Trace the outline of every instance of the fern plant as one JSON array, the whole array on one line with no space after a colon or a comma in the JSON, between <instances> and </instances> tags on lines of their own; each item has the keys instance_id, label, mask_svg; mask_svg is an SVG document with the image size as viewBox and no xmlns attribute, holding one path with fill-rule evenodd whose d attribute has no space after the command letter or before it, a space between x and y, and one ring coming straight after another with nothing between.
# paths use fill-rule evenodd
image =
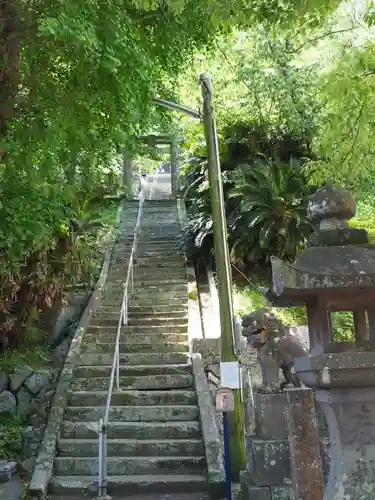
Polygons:
<instances>
[{"instance_id":1,"label":"fern plant","mask_svg":"<svg viewBox=\"0 0 375 500\"><path fill-rule=\"evenodd\" d=\"M275 255L282 259L293 260L298 250L312 230L312 226L307 218L306 209L307 197L317 188L310 184L311 173L299 165L291 162L289 164L274 161L266 163L257 163L253 165L240 165L231 175L234 185L228 195L234 202L234 209L230 217L231 251L234 260L239 261L257 262L262 261L267 264L271 255Z\"/></svg>"}]
</instances>

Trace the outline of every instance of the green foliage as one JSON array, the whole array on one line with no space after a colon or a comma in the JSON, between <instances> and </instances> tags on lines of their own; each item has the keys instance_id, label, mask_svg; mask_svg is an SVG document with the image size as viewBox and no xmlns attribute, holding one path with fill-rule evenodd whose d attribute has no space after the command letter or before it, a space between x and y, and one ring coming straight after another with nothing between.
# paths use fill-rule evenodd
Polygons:
<instances>
[{"instance_id":1,"label":"green foliage","mask_svg":"<svg viewBox=\"0 0 375 500\"><path fill-rule=\"evenodd\" d=\"M263 295L252 287L248 286L242 287L236 286L234 289L234 308L237 315L242 316L254 310L269 307ZM346 312L334 312L332 315L332 323L333 337L335 341L346 342L354 341L354 326L352 313ZM307 319L306 310L304 307L288 308L271 308L285 325L291 326L302 325L307 325ZM260 282L254 280L254 285L260 285Z\"/></svg>"},{"instance_id":2,"label":"green foliage","mask_svg":"<svg viewBox=\"0 0 375 500\"><path fill-rule=\"evenodd\" d=\"M234 182L234 187L228 195L236 201L236 208L230 215L231 249L232 257L236 262L267 263L272 255L287 260L294 260L297 251L305 242L306 237L311 233L312 227L307 218L307 196L315 189L309 185L309 177L307 173L300 165L286 164L272 162L266 165L260 164L251 166L244 165L237 168L231 177Z\"/></svg>"},{"instance_id":3,"label":"green foliage","mask_svg":"<svg viewBox=\"0 0 375 500\"><path fill-rule=\"evenodd\" d=\"M3 459L16 459L20 457L22 450L22 438L24 425L24 421L15 413L2 413L0 420L0 457Z\"/></svg>"},{"instance_id":4,"label":"green foliage","mask_svg":"<svg viewBox=\"0 0 375 500\"><path fill-rule=\"evenodd\" d=\"M349 221L349 226L361 229L365 229L368 233L369 243L373 245L375 244L375 208L373 199L369 199L366 203L362 202L357 203L357 212L356 217Z\"/></svg>"},{"instance_id":5,"label":"green foliage","mask_svg":"<svg viewBox=\"0 0 375 500\"><path fill-rule=\"evenodd\" d=\"M310 183L312 172L299 162L291 160L287 163L265 158L254 140L248 140L248 129L240 125L230 129L230 138L222 149L224 156L222 162L229 235L228 241L231 252L232 261L243 268L268 264L271 254L288 260L293 260L298 250L312 230L311 224L307 221L306 212L307 196L316 188ZM190 218L186 234L188 252L196 258L206 258L213 252L213 240L210 196L205 156L185 166L185 187L184 191ZM280 136L277 142L263 142L264 151L269 148L274 156L281 153L287 155L292 153L296 157L300 156L300 143L294 142L292 150L289 136L285 142ZM259 137L253 133L249 138L263 141ZM245 137L240 135L243 130L247 131ZM243 159L249 163L240 163ZM229 129L225 132L229 135Z\"/></svg>"},{"instance_id":6,"label":"green foliage","mask_svg":"<svg viewBox=\"0 0 375 500\"><path fill-rule=\"evenodd\" d=\"M237 286L234 289L234 308L237 315L242 316L249 313L254 310L269 307L263 295L252 287L248 286L243 287ZM284 324L289 326L302 325L307 323L306 311L305 308L299 307L301 308L271 308L273 310ZM253 284L257 285L261 283L256 282Z\"/></svg>"},{"instance_id":7,"label":"green foliage","mask_svg":"<svg viewBox=\"0 0 375 500\"><path fill-rule=\"evenodd\" d=\"M13 373L14 369L23 366L29 366L36 369L51 364L52 360L52 355L48 344L46 331L30 326L25 329L22 341L22 347L18 349L8 349L0 356L0 370L4 371L8 373Z\"/></svg>"},{"instance_id":8,"label":"green foliage","mask_svg":"<svg viewBox=\"0 0 375 500\"><path fill-rule=\"evenodd\" d=\"M332 326L333 340L341 342L352 342L354 339L354 329L353 314L349 312L334 312L331 314L332 322Z\"/></svg>"}]
</instances>

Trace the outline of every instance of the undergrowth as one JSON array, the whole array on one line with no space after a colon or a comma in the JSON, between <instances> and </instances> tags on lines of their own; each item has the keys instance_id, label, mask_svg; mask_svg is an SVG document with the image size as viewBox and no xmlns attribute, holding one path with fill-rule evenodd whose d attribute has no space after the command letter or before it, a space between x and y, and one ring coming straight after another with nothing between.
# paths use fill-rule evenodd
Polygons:
<instances>
[{"instance_id":1,"label":"undergrowth","mask_svg":"<svg viewBox=\"0 0 375 500\"><path fill-rule=\"evenodd\" d=\"M82 274L80 281L86 287L90 286L93 279L97 279L100 269L103 254L110 243L117 229L116 221L118 206L118 200L109 198L91 208L85 218L86 231L84 236L87 241L88 248L92 257L91 270L87 275ZM29 325L25 330L22 340L22 344L17 348L12 349L8 348L0 355L0 370L9 374L13 373L15 369L26 366L36 369L51 366L53 360L52 351L48 342L49 332ZM1 413L0 418L0 459L10 459L17 460L20 456L22 449L22 434L26 422L16 414L9 414Z\"/></svg>"},{"instance_id":2,"label":"undergrowth","mask_svg":"<svg viewBox=\"0 0 375 500\"><path fill-rule=\"evenodd\" d=\"M16 459L21 456L22 448L22 440L23 430L25 423L24 419L13 413L2 413L0 421L0 459Z\"/></svg>"},{"instance_id":3,"label":"undergrowth","mask_svg":"<svg viewBox=\"0 0 375 500\"><path fill-rule=\"evenodd\" d=\"M52 361L52 354L47 339L48 333L38 328L29 327L26 330L21 347L17 349L8 349L0 356L0 370L11 374L17 367L28 366L34 369L36 369L50 365Z\"/></svg>"}]
</instances>

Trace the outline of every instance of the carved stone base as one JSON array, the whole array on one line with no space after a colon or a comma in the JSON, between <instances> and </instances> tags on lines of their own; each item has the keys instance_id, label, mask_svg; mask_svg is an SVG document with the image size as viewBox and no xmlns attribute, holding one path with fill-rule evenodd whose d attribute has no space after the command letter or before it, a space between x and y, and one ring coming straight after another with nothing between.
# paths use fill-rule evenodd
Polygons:
<instances>
[{"instance_id":1,"label":"carved stone base","mask_svg":"<svg viewBox=\"0 0 375 500\"><path fill-rule=\"evenodd\" d=\"M331 500L344 500L348 498L362 500L373 500L375 496L375 388L353 388L344 390L340 389L316 390L316 398L324 411L328 426L331 446L331 453L330 470L324 499Z\"/></svg>"}]
</instances>

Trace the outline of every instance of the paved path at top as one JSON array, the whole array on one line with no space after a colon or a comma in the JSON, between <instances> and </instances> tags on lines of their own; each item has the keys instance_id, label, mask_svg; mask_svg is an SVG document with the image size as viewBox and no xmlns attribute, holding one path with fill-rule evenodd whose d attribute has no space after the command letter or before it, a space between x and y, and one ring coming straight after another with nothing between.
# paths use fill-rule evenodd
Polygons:
<instances>
[{"instance_id":1,"label":"paved path at top","mask_svg":"<svg viewBox=\"0 0 375 500\"><path fill-rule=\"evenodd\" d=\"M169 199L171 196L171 175L168 173L156 173L154 176L150 175L146 177L143 181L143 186L146 200L160 200Z\"/></svg>"}]
</instances>

